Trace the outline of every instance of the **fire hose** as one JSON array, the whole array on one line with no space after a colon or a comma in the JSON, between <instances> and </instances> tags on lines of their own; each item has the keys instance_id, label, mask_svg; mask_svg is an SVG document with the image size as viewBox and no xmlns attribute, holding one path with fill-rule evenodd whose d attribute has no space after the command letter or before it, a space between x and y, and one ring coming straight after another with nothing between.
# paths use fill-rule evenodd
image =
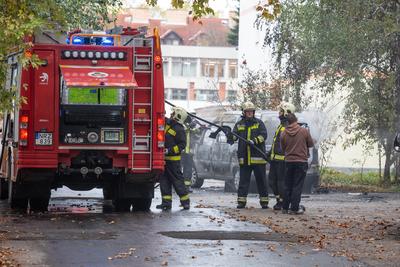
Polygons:
<instances>
[{"instance_id":1,"label":"fire hose","mask_svg":"<svg viewBox=\"0 0 400 267\"><path fill-rule=\"evenodd\" d=\"M220 131L221 131L226 135L231 134L253 148L262 155L262 156L265 160L269 161L268 157L264 151L263 151L254 144L249 141L236 133L231 131L231 128L228 126L221 126L209 121L195 115L191 113L187 112L189 116L206 123L219 129L215 132L210 134L210 138L215 138ZM177 107L177 106L166 100L165 99L165 103L166 103L172 107Z\"/></svg>"}]
</instances>

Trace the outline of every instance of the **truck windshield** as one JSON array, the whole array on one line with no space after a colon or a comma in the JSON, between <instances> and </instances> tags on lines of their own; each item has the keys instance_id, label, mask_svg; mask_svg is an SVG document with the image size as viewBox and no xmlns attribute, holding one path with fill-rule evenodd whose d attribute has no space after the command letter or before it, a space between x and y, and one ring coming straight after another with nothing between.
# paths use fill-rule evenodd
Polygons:
<instances>
[{"instance_id":1,"label":"truck windshield","mask_svg":"<svg viewBox=\"0 0 400 267\"><path fill-rule=\"evenodd\" d=\"M62 104L67 104L90 105L125 105L125 100L126 90L119 88L63 88L62 97Z\"/></svg>"}]
</instances>

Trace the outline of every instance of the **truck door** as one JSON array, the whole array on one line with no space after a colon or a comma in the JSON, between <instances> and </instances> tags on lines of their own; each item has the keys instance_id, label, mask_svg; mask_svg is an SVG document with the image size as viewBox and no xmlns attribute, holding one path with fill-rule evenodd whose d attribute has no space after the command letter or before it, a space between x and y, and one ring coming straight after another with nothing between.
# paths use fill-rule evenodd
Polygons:
<instances>
[{"instance_id":1,"label":"truck door","mask_svg":"<svg viewBox=\"0 0 400 267\"><path fill-rule=\"evenodd\" d=\"M48 50L36 50L35 52L44 63L38 68L34 70L34 117L33 121L34 127L34 149L39 150L51 150L53 149L55 134L54 132L55 128L55 74L54 55L54 51Z\"/></svg>"}]
</instances>

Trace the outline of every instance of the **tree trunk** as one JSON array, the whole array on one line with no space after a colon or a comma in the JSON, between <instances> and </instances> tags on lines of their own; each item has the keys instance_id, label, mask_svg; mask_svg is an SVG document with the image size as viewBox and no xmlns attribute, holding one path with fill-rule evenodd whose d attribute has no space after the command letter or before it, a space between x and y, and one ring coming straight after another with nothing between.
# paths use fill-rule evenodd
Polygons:
<instances>
[{"instance_id":1,"label":"tree trunk","mask_svg":"<svg viewBox=\"0 0 400 267\"><path fill-rule=\"evenodd\" d=\"M385 184L389 184L390 182L390 165L391 167L390 157L386 156L385 159L384 172L383 179L383 183Z\"/></svg>"}]
</instances>

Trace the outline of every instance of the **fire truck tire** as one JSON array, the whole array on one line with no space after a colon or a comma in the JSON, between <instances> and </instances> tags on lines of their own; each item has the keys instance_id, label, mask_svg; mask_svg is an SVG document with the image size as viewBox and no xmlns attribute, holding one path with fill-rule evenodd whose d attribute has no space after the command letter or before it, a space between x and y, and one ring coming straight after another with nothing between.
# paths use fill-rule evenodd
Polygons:
<instances>
[{"instance_id":1,"label":"fire truck tire","mask_svg":"<svg viewBox=\"0 0 400 267\"><path fill-rule=\"evenodd\" d=\"M18 196L16 192L16 187L17 189L18 184L9 180L9 201L11 209L20 210L24 212L26 212L28 205L28 198Z\"/></svg>"},{"instance_id":2,"label":"fire truck tire","mask_svg":"<svg viewBox=\"0 0 400 267\"><path fill-rule=\"evenodd\" d=\"M0 178L0 199L3 200L8 198L9 196L9 188L8 181L12 180L11 179L11 162L10 155L8 156L7 165L7 170L6 179L2 178Z\"/></svg>"},{"instance_id":3,"label":"fire truck tire","mask_svg":"<svg viewBox=\"0 0 400 267\"><path fill-rule=\"evenodd\" d=\"M131 207L131 199L123 198L113 199L113 204L116 212L129 212Z\"/></svg>"},{"instance_id":4,"label":"fire truck tire","mask_svg":"<svg viewBox=\"0 0 400 267\"><path fill-rule=\"evenodd\" d=\"M132 199L132 211L149 211L152 202L152 198L136 198Z\"/></svg>"},{"instance_id":5,"label":"fire truck tire","mask_svg":"<svg viewBox=\"0 0 400 267\"><path fill-rule=\"evenodd\" d=\"M29 202L30 206L30 211L37 212L44 212L48 211L49 198L30 198Z\"/></svg>"},{"instance_id":6,"label":"fire truck tire","mask_svg":"<svg viewBox=\"0 0 400 267\"><path fill-rule=\"evenodd\" d=\"M8 198L8 184L6 180L4 179L0 179L0 199L3 200Z\"/></svg>"}]
</instances>

